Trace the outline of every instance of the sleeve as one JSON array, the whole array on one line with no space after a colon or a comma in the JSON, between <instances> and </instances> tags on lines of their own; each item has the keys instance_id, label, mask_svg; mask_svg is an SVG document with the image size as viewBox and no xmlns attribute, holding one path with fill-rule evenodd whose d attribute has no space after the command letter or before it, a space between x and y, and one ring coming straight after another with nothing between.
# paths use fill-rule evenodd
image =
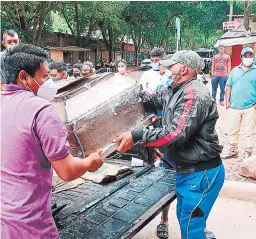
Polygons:
<instances>
[{"instance_id":1,"label":"sleeve","mask_svg":"<svg viewBox=\"0 0 256 239\"><path fill-rule=\"evenodd\" d=\"M146 72L144 72L141 76L139 84L142 85L142 91L147 91L148 93L149 89L147 87L148 81L147 83L147 79L145 75Z\"/></svg>"},{"instance_id":2,"label":"sleeve","mask_svg":"<svg viewBox=\"0 0 256 239\"><path fill-rule=\"evenodd\" d=\"M150 94L147 92L141 92L139 95L139 96L142 101L143 102L147 102L151 103L158 109L163 109L164 104L164 100L168 90L166 88L164 89L160 92L157 94Z\"/></svg>"},{"instance_id":3,"label":"sleeve","mask_svg":"<svg viewBox=\"0 0 256 239\"><path fill-rule=\"evenodd\" d=\"M154 148L171 146L175 147L183 145L198 129L201 125L207 113L205 110L208 107L205 107L206 102L201 102L197 99L191 85L186 85L186 91L183 95L178 103L176 104L174 112L174 117L162 128L156 128L152 129L147 127L140 131L133 131L132 136L135 143L139 141L143 144L148 147L154 147Z\"/></svg>"},{"instance_id":4,"label":"sleeve","mask_svg":"<svg viewBox=\"0 0 256 239\"><path fill-rule=\"evenodd\" d=\"M233 73L235 69L234 67L233 71L232 69L228 77L228 79L226 85L232 87L233 85Z\"/></svg>"},{"instance_id":5,"label":"sleeve","mask_svg":"<svg viewBox=\"0 0 256 239\"><path fill-rule=\"evenodd\" d=\"M70 154L68 147L69 145L67 139L68 134L65 126L62 122L54 106L50 105L41 110L37 115L35 122L35 131L36 135L40 142L42 148L45 155L49 161L58 160L64 158Z\"/></svg>"}]
</instances>

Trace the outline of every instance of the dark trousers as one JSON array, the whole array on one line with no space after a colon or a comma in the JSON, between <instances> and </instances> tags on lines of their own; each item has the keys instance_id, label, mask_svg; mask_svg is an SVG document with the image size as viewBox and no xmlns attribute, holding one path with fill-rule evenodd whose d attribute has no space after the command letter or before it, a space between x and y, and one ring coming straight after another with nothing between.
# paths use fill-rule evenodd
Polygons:
<instances>
[{"instance_id":1,"label":"dark trousers","mask_svg":"<svg viewBox=\"0 0 256 239\"><path fill-rule=\"evenodd\" d=\"M217 89L218 89L218 85L220 85L220 101L223 101L224 100L225 92L225 88L227 80L227 77L222 77L212 76L212 96L215 100L216 99Z\"/></svg>"}]
</instances>

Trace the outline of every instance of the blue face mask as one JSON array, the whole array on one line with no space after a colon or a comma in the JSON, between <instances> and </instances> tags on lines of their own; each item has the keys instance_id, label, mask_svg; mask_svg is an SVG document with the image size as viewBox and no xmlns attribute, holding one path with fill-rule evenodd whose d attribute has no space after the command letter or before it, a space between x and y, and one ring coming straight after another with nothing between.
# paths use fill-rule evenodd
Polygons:
<instances>
[{"instance_id":1,"label":"blue face mask","mask_svg":"<svg viewBox=\"0 0 256 239\"><path fill-rule=\"evenodd\" d=\"M61 78L52 78L53 82L57 82L61 81Z\"/></svg>"},{"instance_id":2,"label":"blue face mask","mask_svg":"<svg viewBox=\"0 0 256 239\"><path fill-rule=\"evenodd\" d=\"M153 70L158 71L159 69L159 63L151 63L151 66Z\"/></svg>"},{"instance_id":3,"label":"blue face mask","mask_svg":"<svg viewBox=\"0 0 256 239\"><path fill-rule=\"evenodd\" d=\"M165 76L167 80L166 83L167 86L170 86L174 81L175 80L171 79L172 74L173 75L172 73L173 72L168 69L166 69L165 72Z\"/></svg>"}]
</instances>

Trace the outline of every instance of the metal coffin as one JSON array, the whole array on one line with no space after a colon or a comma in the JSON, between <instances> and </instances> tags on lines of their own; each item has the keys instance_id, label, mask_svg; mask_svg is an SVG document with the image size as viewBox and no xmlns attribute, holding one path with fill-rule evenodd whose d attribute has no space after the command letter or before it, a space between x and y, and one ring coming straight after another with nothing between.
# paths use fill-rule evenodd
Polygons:
<instances>
[{"instance_id":1,"label":"metal coffin","mask_svg":"<svg viewBox=\"0 0 256 239\"><path fill-rule=\"evenodd\" d=\"M58 94L53 103L56 107L58 112L68 131L68 139L70 146L71 152L74 156L81 157L85 157L100 148L103 148L110 144L115 137L121 133L139 126L142 122L144 118L144 112L142 104L139 101L138 92L139 94L139 86L136 82L129 78L119 78L110 73L109 73L89 83L83 82L79 82L78 84L71 86L63 92Z\"/></svg>"}]
</instances>

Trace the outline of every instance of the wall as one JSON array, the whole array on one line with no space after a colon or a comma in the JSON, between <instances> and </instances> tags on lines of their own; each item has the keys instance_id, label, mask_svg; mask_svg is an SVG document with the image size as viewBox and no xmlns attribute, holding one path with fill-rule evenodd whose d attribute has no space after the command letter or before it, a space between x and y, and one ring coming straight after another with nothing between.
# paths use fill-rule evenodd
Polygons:
<instances>
[{"instance_id":1,"label":"wall","mask_svg":"<svg viewBox=\"0 0 256 239\"><path fill-rule=\"evenodd\" d=\"M49 55L52 60L57 61L62 61L64 60L63 51L59 50L49 50Z\"/></svg>"}]
</instances>

